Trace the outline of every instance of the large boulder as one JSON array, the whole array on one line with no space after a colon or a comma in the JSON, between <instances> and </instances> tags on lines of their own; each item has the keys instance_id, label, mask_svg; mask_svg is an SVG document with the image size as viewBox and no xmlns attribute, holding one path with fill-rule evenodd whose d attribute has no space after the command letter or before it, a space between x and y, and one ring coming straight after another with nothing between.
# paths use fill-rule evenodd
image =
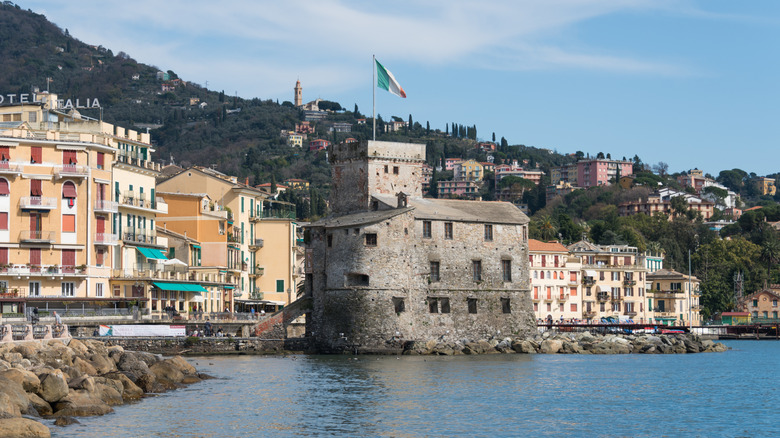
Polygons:
<instances>
[{"instance_id":1,"label":"large boulder","mask_svg":"<svg viewBox=\"0 0 780 438\"><path fill-rule=\"evenodd\" d=\"M537 345L533 341L525 340L517 341L513 342L512 347L513 350L518 353L529 354L534 354L538 353Z\"/></svg>"},{"instance_id":2,"label":"large boulder","mask_svg":"<svg viewBox=\"0 0 780 438\"><path fill-rule=\"evenodd\" d=\"M26 394L26 393L21 384L5 378L0 378L0 412L5 412L17 416L21 414L34 413Z\"/></svg>"},{"instance_id":3,"label":"large boulder","mask_svg":"<svg viewBox=\"0 0 780 438\"><path fill-rule=\"evenodd\" d=\"M158 393L163 391L163 389L156 379L155 375L151 373L140 375L134 383L144 391L144 393Z\"/></svg>"},{"instance_id":4,"label":"large boulder","mask_svg":"<svg viewBox=\"0 0 780 438\"><path fill-rule=\"evenodd\" d=\"M541 344L540 348L540 352L544 354L555 354L560 352L563 348L563 344L561 340L553 339L545 339Z\"/></svg>"},{"instance_id":5,"label":"large boulder","mask_svg":"<svg viewBox=\"0 0 780 438\"><path fill-rule=\"evenodd\" d=\"M26 392L36 393L40 387L40 379L32 372L24 369L12 368L0 372L0 377L9 379L20 384Z\"/></svg>"},{"instance_id":6,"label":"large boulder","mask_svg":"<svg viewBox=\"0 0 780 438\"><path fill-rule=\"evenodd\" d=\"M15 345L12 352L21 354L22 357L30 360L35 359L37 355L41 345L36 342L20 342Z\"/></svg>"},{"instance_id":7,"label":"large boulder","mask_svg":"<svg viewBox=\"0 0 780 438\"><path fill-rule=\"evenodd\" d=\"M33 420L25 418L6 418L4 419L0 419L0 438L50 438L51 436L50 430L43 424Z\"/></svg>"},{"instance_id":8,"label":"large boulder","mask_svg":"<svg viewBox=\"0 0 780 438\"><path fill-rule=\"evenodd\" d=\"M122 394L123 399L128 400L135 400L141 398L145 392L141 388L128 378L127 376L120 372L112 372L105 375L104 377L115 381L120 383L123 387Z\"/></svg>"},{"instance_id":9,"label":"large boulder","mask_svg":"<svg viewBox=\"0 0 780 438\"><path fill-rule=\"evenodd\" d=\"M147 374L150 372L147 363L139 358L140 357L133 352L123 352L117 365L118 369L124 372L134 381Z\"/></svg>"},{"instance_id":10,"label":"large boulder","mask_svg":"<svg viewBox=\"0 0 780 438\"><path fill-rule=\"evenodd\" d=\"M75 354L82 357L86 357L89 353L89 349L86 344L76 339L71 339L67 345Z\"/></svg>"},{"instance_id":11,"label":"large boulder","mask_svg":"<svg viewBox=\"0 0 780 438\"><path fill-rule=\"evenodd\" d=\"M43 399L50 403L57 402L68 395L68 384L62 373L47 372L38 375L40 382L40 389L37 394Z\"/></svg>"},{"instance_id":12,"label":"large boulder","mask_svg":"<svg viewBox=\"0 0 780 438\"><path fill-rule=\"evenodd\" d=\"M80 373L94 376L98 374L96 368L89 362L77 356L73 360L73 366L71 366L80 372Z\"/></svg>"},{"instance_id":13,"label":"large boulder","mask_svg":"<svg viewBox=\"0 0 780 438\"><path fill-rule=\"evenodd\" d=\"M99 398L96 394L81 390L70 390L69 394L64 398L52 405L55 412L54 416L88 416L103 415L114 411L113 409Z\"/></svg>"},{"instance_id":14,"label":"large boulder","mask_svg":"<svg viewBox=\"0 0 780 438\"><path fill-rule=\"evenodd\" d=\"M28 393L26 394L31 406L36 410L39 415L44 416L48 416L52 415L53 411L51 405L36 394L32 393Z\"/></svg>"},{"instance_id":15,"label":"large boulder","mask_svg":"<svg viewBox=\"0 0 780 438\"><path fill-rule=\"evenodd\" d=\"M118 358L121 353L115 355L117 358L116 362L110 358L105 355L99 353L95 353L89 356L88 355L90 365L95 369L96 373L102 375L116 370L116 365L118 361Z\"/></svg>"}]
</instances>

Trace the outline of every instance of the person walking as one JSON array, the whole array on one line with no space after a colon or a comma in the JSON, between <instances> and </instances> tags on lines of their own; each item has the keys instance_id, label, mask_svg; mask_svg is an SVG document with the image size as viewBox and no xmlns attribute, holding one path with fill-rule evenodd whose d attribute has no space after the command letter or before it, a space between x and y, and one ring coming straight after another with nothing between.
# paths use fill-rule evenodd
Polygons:
<instances>
[{"instance_id":1,"label":"person walking","mask_svg":"<svg viewBox=\"0 0 780 438\"><path fill-rule=\"evenodd\" d=\"M53 317L54 315L56 325L58 326L62 325L62 323L60 315L55 311L53 311Z\"/></svg>"}]
</instances>

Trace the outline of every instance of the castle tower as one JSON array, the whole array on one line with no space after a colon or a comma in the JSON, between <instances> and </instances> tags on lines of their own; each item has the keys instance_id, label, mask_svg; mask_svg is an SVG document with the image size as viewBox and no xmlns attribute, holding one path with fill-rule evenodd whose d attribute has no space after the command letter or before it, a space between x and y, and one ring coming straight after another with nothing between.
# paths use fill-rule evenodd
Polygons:
<instances>
[{"instance_id":1,"label":"castle tower","mask_svg":"<svg viewBox=\"0 0 780 438\"><path fill-rule=\"evenodd\" d=\"M333 177L330 205L334 214L346 214L369 210L371 195L380 194L395 196L402 192L408 197L422 198L422 166L425 160L425 144L419 144L376 141L369 140L358 143L344 143L332 146L329 158L332 165Z\"/></svg>"},{"instance_id":2,"label":"castle tower","mask_svg":"<svg viewBox=\"0 0 780 438\"><path fill-rule=\"evenodd\" d=\"M295 92L295 98L294 103L296 107L300 107L303 105L302 100L302 87L300 82L299 79L296 83L294 90Z\"/></svg>"}]
</instances>

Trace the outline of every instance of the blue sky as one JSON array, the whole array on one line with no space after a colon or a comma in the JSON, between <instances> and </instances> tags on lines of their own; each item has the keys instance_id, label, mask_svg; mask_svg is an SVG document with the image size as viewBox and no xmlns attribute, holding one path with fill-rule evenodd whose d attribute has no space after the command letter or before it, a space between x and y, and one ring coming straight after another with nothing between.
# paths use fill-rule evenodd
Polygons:
<instances>
[{"instance_id":1,"label":"blue sky","mask_svg":"<svg viewBox=\"0 0 780 438\"><path fill-rule=\"evenodd\" d=\"M69 2L50 0L19 1L20 6L41 13L82 41L125 52L139 61L178 73L181 78L246 98L292 100L296 78L302 81L304 101L320 98L337 101L350 110L356 103L363 114L372 112L372 53L394 74L409 96L404 100L378 89L376 111L386 119L392 114L443 129L446 123L476 124L480 138L505 137L510 143L545 147L562 152L611 153L613 158L640 156L647 163L667 162L672 173L696 167L714 174L735 167L761 175L780 172L780 88L778 84L780 69L780 2L773 0L557 0L476 2L455 0L403 1L381 4L366 1L306 0L265 1L139 0L131 2L88 0Z\"/></svg>"}]
</instances>

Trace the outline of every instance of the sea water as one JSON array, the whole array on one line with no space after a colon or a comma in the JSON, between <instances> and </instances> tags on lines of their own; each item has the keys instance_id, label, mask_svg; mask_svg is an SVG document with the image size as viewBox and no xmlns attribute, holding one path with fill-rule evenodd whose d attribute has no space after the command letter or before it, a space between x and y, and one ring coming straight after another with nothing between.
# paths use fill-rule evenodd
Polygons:
<instances>
[{"instance_id":1,"label":"sea water","mask_svg":"<svg viewBox=\"0 0 780 438\"><path fill-rule=\"evenodd\" d=\"M115 408L115 413L99 417L79 418L81 424L64 427L50 426L54 437L287 437L310 436L444 437L455 436L483 437L568 436L605 437L780 436L780 417L778 413L780 341L729 341L730 352L672 355L535 355L503 354L476 356L229 356L188 358L197 369L218 378Z\"/></svg>"}]
</instances>

